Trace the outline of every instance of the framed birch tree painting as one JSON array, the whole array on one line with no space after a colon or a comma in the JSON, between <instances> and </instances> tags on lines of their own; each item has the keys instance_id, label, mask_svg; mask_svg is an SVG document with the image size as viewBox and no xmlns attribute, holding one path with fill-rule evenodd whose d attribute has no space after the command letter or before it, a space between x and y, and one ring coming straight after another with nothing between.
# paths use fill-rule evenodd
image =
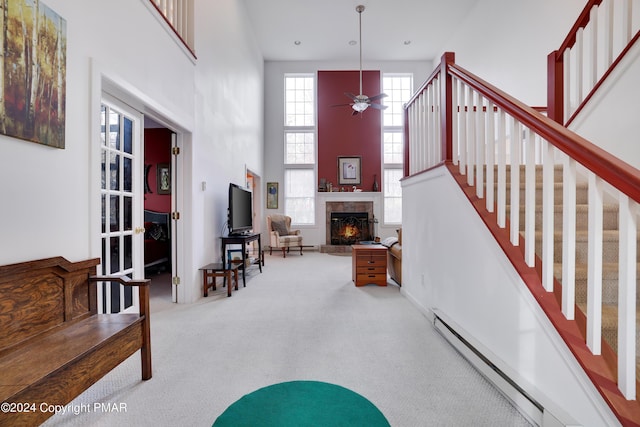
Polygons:
<instances>
[{"instance_id":1,"label":"framed birch tree painting","mask_svg":"<svg viewBox=\"0 0 640 427\"><path fill-rule=\"evenodd\" d=\"M0 59L0 133L10 136L58 148L65 148L66 57L66 21L39 0L0 0L0 41L4 47L4 54Z\"/></svg>"}]
</instances>

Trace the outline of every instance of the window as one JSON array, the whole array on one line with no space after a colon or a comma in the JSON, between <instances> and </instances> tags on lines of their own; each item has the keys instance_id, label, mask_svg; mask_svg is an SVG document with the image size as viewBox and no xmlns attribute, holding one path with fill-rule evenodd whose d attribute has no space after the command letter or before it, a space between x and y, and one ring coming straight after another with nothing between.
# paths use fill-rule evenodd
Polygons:
<instances>
[{"instance_id":1,"label":"window","mask_svg":"<svg viewBox=\"0 0 640 427\"><path fill-rule=\"evenodd\" d=\"M384 186L383 190L384 198L384 219L385 223L402 223L402 191L400 183L403 173L403 169L391 168L384 168Z\"/></svg>"},{"instance_id":2,"label":"window","mask_svg":"<svg viewBox=\"0 0 640 427\"><path fill-rule=\"evenodd\" d=\"M292 218L292 223L300 225L313 225L315 221L315 172L316 150L315 105L315 77L311 74L286 74L285 83L284 163L285 167L284 204L284 213Z\"/></svg>"},{"instance_id":3,"label":"window","mask_svg":"<svg viewBox=\"0 0 640 427\"><path fill-rule=\"evenodd\" d=\"M307 225L312 225L315 221L315 191L314 178L315 174L313 169L285 169L285 214L292 218L292 223Z\"/></svg>"},{"instance_id":4,"label":"window","mask_svg":"<svg viewBox=\"0 0 640 427\"><path fill-rule=\"evenodd\" d=\"M315 164L315 132L285 132L285 164Z\"/></svg>"},{"instance_id":5,"label":"window","mask_svg":"<svg viewBox=\"0 0 640 427\"><path fill-rule=\"evenodd\" d=\"M305 75L289 75L285 77L285 126L315 126L314 77Z\"/></svg>"},{"instance_id":6,"label":"window","mask_svg":"<svg viewBox=\"0 0 640 427\"><path fill-rule=\"evenodd\" d=\"M400 180L403 176L404 146L404 104L410 99L412 92L412 74L384 74L383 79L383 92L388 95L382 102L388 107L383 114L383 195L384 199L383 222L387 224L399 224L402 220L402 197Z\"/></svg>"}]
</instances>

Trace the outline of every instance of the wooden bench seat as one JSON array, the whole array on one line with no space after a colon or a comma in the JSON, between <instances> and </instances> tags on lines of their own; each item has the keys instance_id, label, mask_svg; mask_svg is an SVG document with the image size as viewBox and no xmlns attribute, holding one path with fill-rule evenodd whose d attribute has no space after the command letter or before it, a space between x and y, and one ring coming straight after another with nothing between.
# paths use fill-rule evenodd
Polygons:
<instances>
[{"instance_id":1,"label":"wooden bench seat","mask_svg":"<svg viewBox=\"0 0 640 427\"><path fill-rule=\"evenodd\" d=\"M95 277L94 272L99 260L71 263L61 258L56 258L0 267L0 328L3 332L0 337L0 402L33 404L36 410L32 412L0 413L0 425L37 425L54 413L39 410L42 403L49 405L66 405L119 364L141 349L142 380L151 378L151 357L149 337L148 296L148 280L136 281L123 277ZM139 288L140 314L97 314L96 284L101 282L115 282Z\"/></svg>"}]
</instances>

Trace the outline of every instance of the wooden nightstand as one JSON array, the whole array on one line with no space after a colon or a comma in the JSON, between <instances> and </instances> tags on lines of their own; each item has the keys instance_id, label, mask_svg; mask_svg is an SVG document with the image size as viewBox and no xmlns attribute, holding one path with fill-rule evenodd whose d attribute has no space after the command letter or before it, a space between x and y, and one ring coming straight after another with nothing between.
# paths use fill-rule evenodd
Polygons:
<instances>
[{"instance_id":1,"label":"wooden nightstand","mask_svg":"<svg viewBox=\"0 0 640 427\"><path fill-rule=\"evenodd\" d=\"M379 286L387 286L387 247L377 244L368 244L366 245L352 245L352 279L356 286L362 286L368 284L375 284Z\"/></svg>"}]
</instances>

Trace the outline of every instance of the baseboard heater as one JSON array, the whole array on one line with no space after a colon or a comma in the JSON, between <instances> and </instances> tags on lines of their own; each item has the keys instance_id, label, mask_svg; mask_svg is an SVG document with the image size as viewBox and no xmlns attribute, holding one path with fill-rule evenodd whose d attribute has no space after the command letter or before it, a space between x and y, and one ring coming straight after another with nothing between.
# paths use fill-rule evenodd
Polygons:
<instances>
[{"instance_id":1,"label":"baseboard heater","mask_svg":"<svg viewBox=\"0 0 640 427\"><path fill-rule=\"evenodd\" d=\"M498 388L502 394L510 400L522 415L535 425L546 427L575 427L581 426L559 408L550 409L548 405L543 405L539 400L535 398L492 361L478 348L479 344L472 343L470 338L466 338L460 333L461 329L445 315L437 310L433 310L433 325L440 334L488 380Z\"/></svg>"}]
</instances>

